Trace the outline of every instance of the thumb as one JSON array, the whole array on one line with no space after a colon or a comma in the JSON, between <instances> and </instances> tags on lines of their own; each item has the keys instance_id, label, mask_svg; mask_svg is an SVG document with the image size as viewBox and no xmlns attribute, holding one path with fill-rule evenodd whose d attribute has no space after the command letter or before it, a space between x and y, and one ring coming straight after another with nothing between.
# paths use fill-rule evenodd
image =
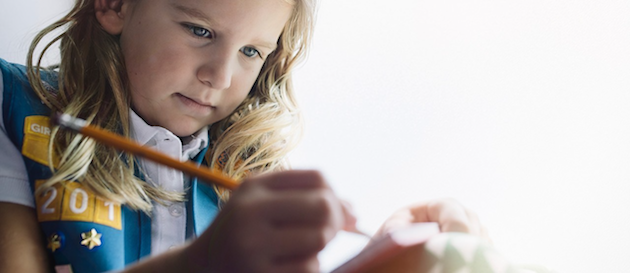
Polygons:
<instances>
[{"instance_id":1,"label":"thumb","mask_svg":"<svg viewBox=\"0 0 630 273\"><path fill-rule=\"evenodd\" d=\"M356 225L357 221L352 205L348 202L344 200L340 199L340 202L342 206L342 210L344 215L344 225L342 229L345 231L369 237L371 237L370 235L366 233L359 230Z\"/></svg>"}]
</instances>

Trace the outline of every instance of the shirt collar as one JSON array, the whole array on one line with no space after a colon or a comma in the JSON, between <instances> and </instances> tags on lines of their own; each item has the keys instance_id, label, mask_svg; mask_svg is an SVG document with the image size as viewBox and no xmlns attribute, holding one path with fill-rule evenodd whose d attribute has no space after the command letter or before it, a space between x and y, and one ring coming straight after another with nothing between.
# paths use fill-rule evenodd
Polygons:
<instances>
[{"instance_id":1,"label":"shirt collar","mask_svg":"<svg viewBox=\"0 0 630 273\"><path fill-rule=\"evenodd\" d=\"M133 139L141 145L145 145L151 141L159 132L164 132L173 135L173 137L177 138L172 132L162 127L149 125L134 111L130 109L131 134ZM182 156L189 158L193 158L208 145L209 141L208 134L208 127L206 126L185 139L185 143L182 143Z\"/></svg>"},{"instance_id":2,"label":"shirt collar","mask_svg":"<svg viewBox=\"0 0 630 273\"><path fill-rule=\"evenodd\" d=\"M208 132L208 128L209 127L205 126L190 137L183 145L182 154L183 158L188 159L192 159L198 155L206 146L208 146L209 141Z\"/></svg>"},{"instance_id":3,"label":"shirt collar","mask_svg":"<svg viewBox=\"0 0 630 273\"><path fill-rule=\"evenodd\" d=\"M165 129L157 126L150 126L140 117L132 110L130 110L130 119L131 135L134 140L140 144L143 145L147 144L158 132L160 128Z\"/></svg>"}]
</instances>

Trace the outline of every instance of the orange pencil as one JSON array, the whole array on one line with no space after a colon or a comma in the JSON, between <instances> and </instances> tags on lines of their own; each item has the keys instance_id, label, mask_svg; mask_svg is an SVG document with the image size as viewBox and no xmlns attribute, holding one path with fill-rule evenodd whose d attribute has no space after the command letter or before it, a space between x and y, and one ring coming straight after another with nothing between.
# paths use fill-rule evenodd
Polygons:
<instances>
[{"instance_id":1,"label":"orange pencil","mask_svg":"<svg viewBox=\"0 0 630 273\"><path fill-rule=\"evenodd\" d=\"M178 170L198 178L203 181L214 183L228 189L235 189L239 186L238 182L222 174L221 172L207 168L201 167L190 162L183 162L150 148L144 147L129 139L114 133L106 131L96 126L90 125L84 120L65 114L58 114L53 117L53 122L60 125L61 127L70 129L92 138L106 145L122 150ZM357 229L356 226L351 228L346 229L346 231L362 235L367 237L371 237L370 235Z\"/></svg>"},{"instance_id":2,"label":"orange pencil","mask_svg":"<svg viewBox=\"0 0 630 273\"><path fill-rule=\"evenodd\" d=\"M207 168L202 167L187 161L183 162L150 148L144 147L129 139L94 126L87 124L86 121L66 114L56 114L53 118L53 122L55 122L64 128L69 128L94 139L102 143L147 159L181 171L185 173L205 181L214 183L223 187L230 189L236 189L239 184L234 180L225 176L221 172Z\"/></svg>"}]
</instances>

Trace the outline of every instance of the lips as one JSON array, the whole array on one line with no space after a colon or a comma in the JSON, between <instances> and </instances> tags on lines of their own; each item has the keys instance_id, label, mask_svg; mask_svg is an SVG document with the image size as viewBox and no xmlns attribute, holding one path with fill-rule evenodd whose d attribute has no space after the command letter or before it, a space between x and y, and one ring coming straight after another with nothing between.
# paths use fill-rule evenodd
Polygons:
<instances>
[{"instance_id":1,"label":"lips","mask_svg":"<svg viewBox=\"0 0 630 273\"><path fill-rule=\"evenodd\" d=\"M194 115L205 115L209 114L212 110L216 108L216 107L210 104L203 103L199 101L192 98L186 96L180 93L176 93L175 95L181 103L184 109L184 111Z\"/></svg>"},{"instance_id":2,"label":"lips","mask_svg":"<svg viewBox=\"0 0 630 273\"><path fill-rule=\"evenodd\" d=\"M214 109L214 106L209 103L204 103L200 101L186 96L180 93L176 93L177 96L184 100L188 100L192 103L195 103L201 106L208 107L213 107Z\"/></svg>"}]
</instances>

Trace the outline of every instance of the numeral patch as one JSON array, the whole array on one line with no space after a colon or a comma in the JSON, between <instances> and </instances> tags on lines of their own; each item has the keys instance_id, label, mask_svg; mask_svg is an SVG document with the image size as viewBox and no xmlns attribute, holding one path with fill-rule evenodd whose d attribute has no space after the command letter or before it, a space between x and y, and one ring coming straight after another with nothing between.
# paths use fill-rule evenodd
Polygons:
<instances>
[{"instance_id":1,"label":"numeral patch","mask_svg":"<svg viewBox=\"0 0 630 273\"><path fill-rule=\"evenodd\" d=\"M121 208L119 204L104 200L98 197L86 187L77 182L72 182L68 181L64 185L58 184L48 189L41 195L36 197L37 214L39 222L60 220L67 221L79 221L92 222L112 227L118 229L122 229L121 216ZM36 188L43 184L46 180L36 180Z\"/></svg>"}]
</instances>

